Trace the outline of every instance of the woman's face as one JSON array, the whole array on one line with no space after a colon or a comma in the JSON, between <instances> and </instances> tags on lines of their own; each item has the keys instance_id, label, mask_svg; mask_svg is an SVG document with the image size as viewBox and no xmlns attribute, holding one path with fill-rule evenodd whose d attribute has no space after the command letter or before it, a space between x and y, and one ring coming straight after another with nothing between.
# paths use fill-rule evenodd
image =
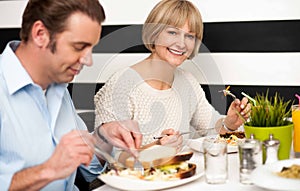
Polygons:
<instances>
[{"instance_id":1,"label":"woman's face","mask_svg":"<svg viewBox=\"0 0 300 191\"><path fill-rule=\"evenodd\" d=\"M152 54L154 59L157 59L162 60L174 66L179 66L190 56L194 49L196 38L195 33L190 32L189 25L188 27L187 21L184 26L182 28L178 28L170 26L167 26L159 35L155 42L155 49Z\"/></svg>"}]
</instances>

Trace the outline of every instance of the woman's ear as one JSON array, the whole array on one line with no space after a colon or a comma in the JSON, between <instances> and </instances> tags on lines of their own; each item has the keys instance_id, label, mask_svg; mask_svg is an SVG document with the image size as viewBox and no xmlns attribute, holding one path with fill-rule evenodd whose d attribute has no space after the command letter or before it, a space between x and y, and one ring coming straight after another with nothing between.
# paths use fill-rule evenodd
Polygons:
<instances>
[{"instance_id":1,"label":"woman's ear","mask_svg":"<svg viewBox=\"0 0 300 191\"><path fill-rule=\"evenodd\" d=\"M33 24L31 32L31 35L33 42L37 47L42 48L46 48L50 40L50 36L48 31L46 27L45 26L42 21L38 20Z\"/></svg>"}]
</instances>

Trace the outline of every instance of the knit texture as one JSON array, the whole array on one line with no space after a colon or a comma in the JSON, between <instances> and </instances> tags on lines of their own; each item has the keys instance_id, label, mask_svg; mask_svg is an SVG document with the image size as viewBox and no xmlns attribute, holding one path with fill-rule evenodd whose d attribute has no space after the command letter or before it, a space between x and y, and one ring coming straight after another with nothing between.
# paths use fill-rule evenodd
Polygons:
<instances>
[{"instance_id":1,"label":"knit texture","mask_svg":"<svg viewBox=\"0 0 300 191\"><path fill-rule=\"evenodd\" d=\"M214 127L216 122L221 116L209 103L206 98L203 90L195 78L188 72L178 68L175 70L173 83L171 88L167 90L158 90L153 88L146 83L137 72L129 67L115 73L97 93L94 97L95 109L95 126L99 126L103 123L114 121L128 120L129 119L136 120L139 124L140 129L143 134L143 145L154 141L152 136L157 136L161 134L162 130L170 128L181 131L196 130L210 128Z\"/></svg>"}]
</instances>

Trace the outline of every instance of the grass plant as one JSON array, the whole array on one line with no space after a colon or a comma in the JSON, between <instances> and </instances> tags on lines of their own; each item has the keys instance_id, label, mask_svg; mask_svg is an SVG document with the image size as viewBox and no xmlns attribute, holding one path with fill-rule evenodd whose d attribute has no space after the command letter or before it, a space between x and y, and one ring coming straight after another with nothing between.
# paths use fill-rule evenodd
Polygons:
<instances>
[{"instance_id":1,"label":"grass plant","mask_svg":"<svg viewBox=\"0 0 300 191\"><path fill-rule=\"evenodd\" d=\"M253 105L251 109L252 109L250 117L250 119L244 124L248 126L259 127L272 127L283 126L288 125L292 123L289 119L291 116L291 108L290 106L291 100L287 101L285 101L283 97L280 96L278 92L276 92L274 96L270 97L269 96L269 92L268 90L266 94L263 93L259 94L257 93L254 99L256 103L256 106Z\"/></svg>"}]
</instances>

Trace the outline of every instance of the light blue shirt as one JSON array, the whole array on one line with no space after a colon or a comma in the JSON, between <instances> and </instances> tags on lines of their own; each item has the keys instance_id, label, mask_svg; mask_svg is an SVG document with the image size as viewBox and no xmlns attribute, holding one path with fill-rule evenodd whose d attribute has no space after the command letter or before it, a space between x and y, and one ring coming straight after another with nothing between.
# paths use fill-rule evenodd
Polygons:
<instances>
[{"instance_id":1,"label":"light blue shirt","mask_svg":"<svg viewBox=\"0 0 300 191\"><path fill-rule=\"evenodd\" d=\"M15 172L40 164L48 160L54 151L56 146L63 135L71 131L72 129L76 129L75 119L79 129L87 129L85 124L77 114L74 115L74 108L67 88L67 84L53 84L47 89L46 96L41 87L34 83L29 75L23 67L14 52L19 44L16 40L9 43L0 57L0 190L8 190L12 178ZM78 190L74 184L76 173L75 172L65 179L52 182L42 189L51 191L74 190ZM88 180L100 173L103 169L95 156L89 168L84 168L83 174L88 176Z\"/></svg>"}]
</instances>

